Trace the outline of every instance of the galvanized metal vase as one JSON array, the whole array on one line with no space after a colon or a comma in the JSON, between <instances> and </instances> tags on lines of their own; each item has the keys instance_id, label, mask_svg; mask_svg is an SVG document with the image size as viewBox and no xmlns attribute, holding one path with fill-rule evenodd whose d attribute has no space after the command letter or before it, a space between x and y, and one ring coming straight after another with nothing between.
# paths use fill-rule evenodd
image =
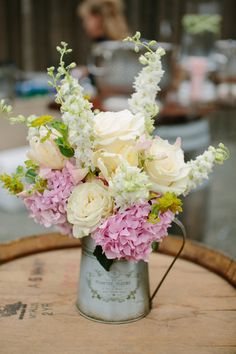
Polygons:
<instances>
[{"instance_id":1,"label":"galvanized metal vase","mask_svg":"<svg viewBox=\"0 0 236 354\"><path fill-rule=\"evenodd\" d=\"M112 323L123 323L132 322L144 317L150 312L151 308L152 300L163 282L165 278L183 249L185 240L185 231L183 226L177 219L177 223L183 231L183 243L179 251L156 288L151 297L150 295L148 269L148 263L143 261L136 263L124 260L114 261L109 272L102 267L93 254L95 248L95 244L91 237L86 237L82 239L82 252L80 270L80 276L77 301L76 305L81 315L85 317L99 322Z\"/></svg>"}]
</instances>

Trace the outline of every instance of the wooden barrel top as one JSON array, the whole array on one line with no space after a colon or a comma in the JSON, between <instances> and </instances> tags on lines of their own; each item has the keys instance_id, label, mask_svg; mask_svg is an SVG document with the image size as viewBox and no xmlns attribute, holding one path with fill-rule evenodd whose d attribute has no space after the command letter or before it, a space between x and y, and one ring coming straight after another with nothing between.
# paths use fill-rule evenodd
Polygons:
<instances>
[{"instance_id":1,"label":"wooden barrel top","mask_svg":"<svg viewBox=\"0 0 236 354\"><path fill-rule=\"evenodd\" d=\"M188 241L182 255L182 259L178 260L155 298L152 312L145 318L133 323L113 326L90 321L80 316L75 306L80 254L80 242L55 234L49 234L27 238L0 245L0 354L7 354L42 354L117 354L196 354L236 354L236 296L234 287L236 283L236 262L224 255ZM177 250L181 242L178 238L170 237L163 242L159 253L150 255L150 277L152 290L170 263L173 255Z\"/></svg>"}]
</instances>

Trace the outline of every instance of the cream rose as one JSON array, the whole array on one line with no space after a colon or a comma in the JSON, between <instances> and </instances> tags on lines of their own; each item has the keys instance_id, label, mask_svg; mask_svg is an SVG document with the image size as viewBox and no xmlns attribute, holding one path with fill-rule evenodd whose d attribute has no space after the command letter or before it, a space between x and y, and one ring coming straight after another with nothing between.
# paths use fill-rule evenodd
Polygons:
<instances>
[{"instance_id":1,"label":"cream rose","mask_svg":"<svg viewBox=\"0 0 236 354\"><path fill-rule=\"evenodd\" d=\"M158 193L173 192L177 195L181 194L185 191L188 180L189 168L184 161L184 155L181 146L180 139L177 139L176 144L170 145L167 140L163 140L159 138L154 139L150 148L146 152L146 159L145 163L144 168L148 175L152 184L152 190Z\"/></svg>"},{"instance_id":2,"label":"cream rose","mask_svg":"<svg viewBox=\"0 0 236 354\"><path fill-rule=\"evenodd\" d=\"M117 112L102 112L96 115L94 119L94 129L96 140L98 144L98 149L101 148L106 147L106 151L113 152L117 147L121 143L133 141L138 137L145 133L145 125L144 118L140 116L134 116L128 109Z\"/></svg>"},{"instance_id":3,"label":"cream rose","mask_svg":"<svg viewBox=\"0 0 236 354\"><path fill-rule=\"evenodd\" d=\"M106 180L110 180L109 179L116 170L118 166L119 166L123 163L128 162L129 165L133 166L137 166L138 164L138 152L135 146L131 144L126 144L128 145L120 146L120 149L116 149L115 152L109 152L104 149L97 150L93 155L93 157L92 161L95 167L99 168L103 176Z\"/></svg>"},{"instance_id":4,"label":"cream rose","mask_svg":"<svg viewBox=\"0 0 236 354\"><path fill-rule=\"evenodd\" d=\"M50 138L43 142L40 142L41 138L36 136L33 136L30 140L29 142L31 150L27 153L27 157L40 165L40 166L49 168L54 169L61 169L63 168L65 163L65 159L61 153L55 142Z\"/></svg>"},{"instance_id":5,"label":"cream rose","mask_svg":"<svg viewBox=\"0 0 236 354\"><path fill-rule=\"evenodd\" d=\"M102 112L96 115L95 118L94 130L97 143L93 157L93 163L95 167L99 168L105 179L108 180L116 170L118 166L120 166L122 162L127 162L132 166L138 166L138 150L136 147L136 139L143 135L145 128L144 123L144 119L139 116L135 116L128 110L124 110L119 112Z\"/></svg>"},{"instance_id":6,"label":"cream rose","mask_svg":"<svg viewBox=\"0 0 236 354\"><path fill-rule=\"evenodd\" d=\"M106 186L104 186L102 182L98 181L93 181L81 184L74 188L70 197L69 198L67 208L67 216L68 220L73 226L73 234L76 238L87 236L97 227L102 219L107 217L107 216L111 215L113 207L113 201L110 195Z\"/></svg>"}]
</instances>

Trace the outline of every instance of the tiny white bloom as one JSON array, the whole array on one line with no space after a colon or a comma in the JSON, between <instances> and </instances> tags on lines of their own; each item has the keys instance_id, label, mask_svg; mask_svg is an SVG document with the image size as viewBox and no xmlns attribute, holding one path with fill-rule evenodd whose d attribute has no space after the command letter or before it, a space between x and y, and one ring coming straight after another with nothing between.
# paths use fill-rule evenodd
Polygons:
<instances>
[{"instance_id":1,"label":"tiny white bloom","mask_svg":"<svg viewBox=\"0 0 236 354\"><path fill-rule=\"evenodd\" d=\"M200 155L194 160L189 161L187 164L190 170L188 183L184 192L184 195L187 195L191 190L195 188L199 185L203 183L204 179L208 179L208 176L212 170L215 164L222 164L229 156L229 152L227 148L223 144L219 144L217 148L211 146L201 155Z\"/></svg>"},{"instance_id":2,"label":"tiny white bloom","mask_svg":"<svg viewBox=\"0 0 236 354\"><path fill-rule=\"evenodd\" d=\"M124 163L117 168L116 172L113 176L109 182L109 188L111 195L115 198L115 203L118 208L125 209L137 203L145 202L148 198L151 185L148 177L146 173L142 172L140 168Z\"/></svg>"}]
</instances>

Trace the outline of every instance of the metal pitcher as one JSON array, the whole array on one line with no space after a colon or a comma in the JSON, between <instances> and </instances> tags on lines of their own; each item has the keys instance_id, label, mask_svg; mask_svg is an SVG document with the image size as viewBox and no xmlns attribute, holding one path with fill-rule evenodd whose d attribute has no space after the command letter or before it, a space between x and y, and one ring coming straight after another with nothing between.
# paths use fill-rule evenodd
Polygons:
<instances>
[{"instance_id":1,"label":"metal pitcher","mask_svg":"<svg viewBox=\"0 0 236 354\"><path fill-rule=\"evenodd\" d=\"M174 221L181 229L183 233L183 242L180 249L162 278L152 295L150 297L148 267L148 263L143 261L136 263L130 261L122 260L114 261L109 272L104 269L97 260L93 253L95 246L93 239L89 236L82 239L82 252L80 270L80 277L77 302L77 307L81 315L92 320L105 323L123 323L132 322L144 317L149 313L151 309L152 301L167 275L182 251L185 241L186 234L184 227L180 221L176 220Z\"/></svg>"},{"instance_id":2,"label":"metal pitcher","mask_svg":"<svg viewBox=\"0 0 236 354\"><path fill-rule=\"evenodd\" d=\"M133 84L134 78L142 68L142 66L137 58L147 50L140 48L140 53L135 53L132 43L120 41L103 41L105 42L100 42L93 45L88 64L89 72L94 76L97 88L98 88L100 95L104 97L112 95L130 95L133 91ZM171 43L159 42L158 45L165 49L166 55L162 58L162 63L165 74L161 82L161 89L164 90L168 89L171 83L173 67L173 63L175 47Z\"/></svg>"}]
</instances>

